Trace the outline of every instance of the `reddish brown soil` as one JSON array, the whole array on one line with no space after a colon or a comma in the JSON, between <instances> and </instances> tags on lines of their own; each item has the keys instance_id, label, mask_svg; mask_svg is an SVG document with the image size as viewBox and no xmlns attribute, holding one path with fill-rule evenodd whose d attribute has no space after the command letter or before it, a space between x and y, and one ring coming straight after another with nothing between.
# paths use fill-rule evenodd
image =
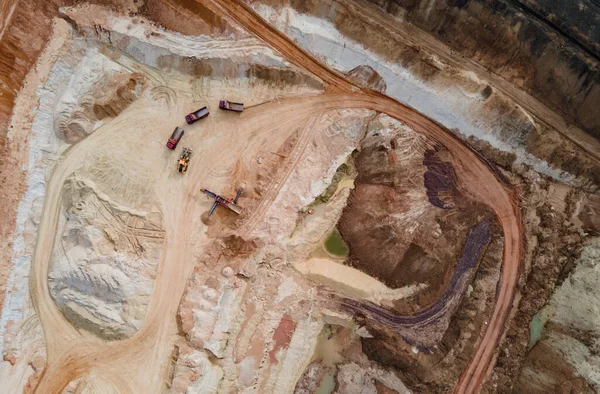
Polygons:
<instances>
[{"instance_id":1,"label":"reddish brown soil","mask_svg":"<svg viewBox=\"0 0 600 394\"><path fill-rule=\"evenodd\" d=\"M21 169L28 163L20 162L10 153L26 151L23 146L12 146L7 137L9 120L12 114L14 102L26 76L42 51L50 35L53 18L59 17L59 7L73 5L78 0L50 0L46 1L30 0L19 0L17 5L0 41L0 202L0 271L0 310L4 301L6 281L10 271L7 267L10 262L12 235L15 225L17 205L25 188L25 177ZM126 5L127 0L101 0L96 3L99 3L121 11ZM20 121L27 122L32 119L20 119Z\"/></svg>"},{"instance_id":2,"label":"reddish brown soil","mask_svg":"<svg viewBox=\"0 0 600 394\"><path fill-rule=\"evenodd\" d=\"M502 241L501 232L497 225L492 230L492 241L486 250L472 284L475 289L471 296L464 297L437 347L431 349L428 354L422 353L414 354L409 344L397 332L368 320L364 322L375 338L362 340L364 351L370 358L386 366L392 367L413 393L444 393L450 391L460 373L466 366L476 346L475 340L470 340L463 344L460 337L466 332L477 333L483 328L493 307L496 293L495 280L498 274L502 257ZM428 328L422 327L420 332L425 333Z\"/></svg>"},{"instance_id":3,"label":"reddish brown soil","mask_svg":"<svg viewBox=\"0 0 600 394\"><path fill-rule=\"evenodd\" d=\"M541 362L534 362L537 353L529 354L527 347L529 340L529 325L534 315L546 305L556 287L567 277L579 255L582 239L576 227L571 225L569 216L573 211L573 206L578 204L577 200L567 196L567 205L564 212L553 208L544 197L543 191L550 185L544 180L537 184L530 179L524 176L523 204L524 216L534 213L533 219L525 220L526 233L538 242L526 257L530 263L525 266L530 268L521 273L519 283L522 288L522 295L511 322L506 331L506 337L501 346L491 382L486 385L485 390L496 390L500 393L512 393L522 367L534 368ZM495 384L498 389L491 389L490 384Z\"/></svg>"},{"instance_id":4,"label":"reddish brown soil","mask_svg":"<svg viewBox=\"0 0 600 394\"><path fill-rule=\"evenodd\" d=\"M47 33L51 26L51 17L56 15L56 7L52 1L45 5L36 4L36 1L21 1L15 10L12 18L0 42L0 155L0 216L0 310L4 301L6 281L9 271L11 247L10 240L15 225L17 204L25 188L25 178L20 168L20 163L11 157L10 152L13 148L7 138L9 120L12 113L15 98L27 73L41 51L48 37Z\"/></svg>"},{"instance_id":5,"label":"reddish brown soil","mask_svg":"<svg viewBox=\"0 0 600 394\"><path fill-rule=\"evenodd\" d=\"M289 315L284 315L280 321L278 326L273 335L274 344L273 349L269 352L270 362L276 365L277 361L276 355L279 350L283 348L287 348L291 340L294 330L295 332L296 324Z\"/></svg>"},{"instance_id":6,"label":"reddish brown soil","mask_svg":"<svg viewBox=\"0 0 600 394\"><path fill-rule=\"evenodd\" d=\"M376 381L375 383L375 387L377 391L377 394L398 394L398 392L387 387L380 383Z\"/></svg>"},{"instance_id":7,"label":"reddish brown soil","mask_svg":"<svg viewBox=\"0 0 600 394\"><path fill-rule=\"evenodd\" d=\"M384 79L371 67L366 65L360 65L346 73L346 77L351 81L359 86L366 88L372 89L381 93L385 93L387 86Z\"/></svg>"},{"instance_id":8,"label":"reddish brown soil","mask_svg":"<svg viewBox=\"0 0 600 394\"><path fill-rule=\"evenodd\" d=\"M428 150L423 154L422 169L396 161L390 161L388 152L380 147L387 145L366 141L355 161L358 174L349 202L339 222L339 229L350 250L349 264L377 278L393 289L417 283L425 283L430 286L409 300L397 301L394 309L398 313L414 313L434 303L446 289L451 279L469 229L477 223L486 209L461 195L456 186L456 176L451 162L444 158L443 152ZM413 208L407 196L411 191L425 189L430 206L421 214L404 222L397 219L398 215L409 215ZM405 231L408 226L416 226L416 231L412 233ZM423 173L422 177L411 176L415 171ZM438 236L432 236L436 231L442 231ZM415 179L419 179L420 185L415 185Z\"/></svg>"},{"instance_id":9,"label":"reddish brown soil","mask_svg":"<svg viewBox=\"0 0 600 394\"><path fill-rule=\"evenodd\" d=\"M238 37L247 35L240 30L234 28L225 20L202 4L192 0L147 0L141 10L142 15L159 23L170 30L193 36L202 35L208 35L216 33L225 34L232 34ZM202 23L194 23L198 18L202 19L206 24Z\"/></svg>"}]
</instances>

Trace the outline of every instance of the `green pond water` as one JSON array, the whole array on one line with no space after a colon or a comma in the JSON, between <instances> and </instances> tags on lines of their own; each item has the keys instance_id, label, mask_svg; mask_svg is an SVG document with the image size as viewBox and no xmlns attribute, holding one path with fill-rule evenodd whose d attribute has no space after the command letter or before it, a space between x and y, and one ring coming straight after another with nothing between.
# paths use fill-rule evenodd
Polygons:
<instances>
[{"instance_id":1,"label":"green pond water","mask_svg":"<svg viewBox=\"0 0 600 394\"><path fill-rule=\"evenodd\" d=\"M331 394L333 391L335 387L335 382L334 377L332 373L327 373L329 374L325 375L315 394Z\"/></svg>"},{"instance_id":2,"label":"green pond water","mask_svg":"<svg viewBox=\"0 0 600 394\"><path fill-rule=\"evenodd\" d=\"M329 236L325 242L325 247L328 252L335 255L340 256L345 256L348 252L348 247L344 242L340 234L337 230L334 230Z\"/></svg>"},{"instance_id":3,"label":"green pond water","mask_svg":"<svg viewBox=\"0 0 600 394\"><path fill-rule=\"evenodd\" d=\"M547 309L543 309L535 315L532 319L529 326L530 330L530 340L527 348L532 348L542 337L544 326L549 317L549 312Z\"/></svg>"}]
</instances>

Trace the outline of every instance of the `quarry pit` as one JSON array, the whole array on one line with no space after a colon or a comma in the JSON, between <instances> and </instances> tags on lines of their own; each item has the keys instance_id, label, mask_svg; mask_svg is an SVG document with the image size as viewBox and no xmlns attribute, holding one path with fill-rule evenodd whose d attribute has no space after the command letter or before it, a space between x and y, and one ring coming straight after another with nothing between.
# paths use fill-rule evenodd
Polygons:
<instances>
[{"instance_id":1,"label":"quarry pit","mask_svg":"<svg viewBox=\"0 0 600 394\"><path fill-rule=\"evenodd\" d=\"M318 2L259 0L115 0L94 2L10 0L0 8L0 150L0 235L0 393L499 393L596 392L600 386L598 366L600 277L600 142L598 36L591 26L600 19L599 7L583 2L593 16L571 13L550 25L552 7L541 1L517 2L472 0L451 5L437 0L426 2L332 0ZM238 190L240 213L213 205L203 188L232 199ZM192 150L187 173L177 172L177 162L184 147ZM184 116L206 105L210 116L187 125ZM186 131L173 151L164 145L176 126ZM240 113L218 109L220 99L244 104ZM513 45L487 44L492 30ZM457 44L450 34L476 35Z\"/></svg>"}]
</instances>

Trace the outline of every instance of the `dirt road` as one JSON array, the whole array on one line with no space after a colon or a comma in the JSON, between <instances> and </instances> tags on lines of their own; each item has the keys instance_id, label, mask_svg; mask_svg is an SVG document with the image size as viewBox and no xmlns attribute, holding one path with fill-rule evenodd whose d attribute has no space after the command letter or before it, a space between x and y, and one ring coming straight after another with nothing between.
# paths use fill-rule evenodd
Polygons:
<instances>
[{"instance_id":1,"label":"dirt road","mask_svg":"<svg viewBox=\"0 0 600 394\"><path fill-rule=\"evenodd\" d=\"M175 317L188 278L195 264L193 253L207 241L203 228L200 217L212 205L207 199L197 198L201 185L221 191L235 182L231 177L241 158L254 163L260 151L276 151L300 124L302 133L277 178L281 183L298 162L316 124L325 110L344 107L345 95L331 101L323 96L303 96L292 99L285 99L256 106L235 117L222 111L213 114L204 121L201 134L191 132L185 143L195 151L187 174L183 177L175 171L175 154L164 147L165 125L180 122L186 111L176 97L167 100L174 103L166 108L147 100L138 100L119 116L67 151L58 163L50 177L32 266L31 285L32 298L44 332L47 354L47 366L36 390L40 393L58 393L72 380L93 371L102 381L101 385L122 393L139 392L160 392L174 341L178 333ZM61 193L63 184L74 172L84 176L86 166L95 168L100 172L116 172L115 182L121 183L125 176L130 190L136 188L136 182L153 186L151 199L157 198L165 221L165 242L147 314L141 329L133 337L121 341L105 342L88 333L78 331L67 321L50 296L47 277L53 248L60 230ZM250 217L249 223L260 221L262 209ZM110 193L111 186L109 178L103 188ZM97 168L97 163L106 163L110 168ZM141 147L138 141L152 141ZM352 104L358 107L363 105L359 100Z\"/></svg>"},{"instance_id":2,"label":"dirt road","mask_svg":"<svg viewBox=\"0 0 600 394\"><path fill-rule=\"evenodd\" d=\"M467 281L470 277L468 274L476 265L485 249L490 241L491 224L489 219L485 219L472 229L466 239L462 257L455 267L455 271L449 284L442 294L435 303L426 309L412 315L398 315L390 312L389 309L383 308L373 303L367 303L362 300L358 300L342 297L340 301L343 305L356 312L367 313L379 322L393 328L405 326L423 326L432 322L437 319L442 315L447 314L447 310L452 299L461 295L467 285Z\"/></svg>"},{"instance_id":3,"label":"dirt road","mask_svg":"<svg viewBox=\"0 0 600 394\"><path fill-rule=\"evenodd\" d=\"M497 179L493 170L475 153L444 128L413 110L390 98L373 91L351 86L349 82L337 73L329 69L272 27L243 2L227 0L207 1L208 5L215 4L222 16L232 19L264 41L285 58L298 66L303 67L336 88L345 91L361 91L353 96L367 108L385 113L409 125L416 131L421 132L439 141L453 154L462 187L476 199L492 208L496 214L503 230L505 239L501 280L498 285L497 300L486 330L473 358L463 373L455 389L455 393L471 393L476 391L490 367L494 352L502 336L505 324L512 306L522 253L522 239L519 214L513 197L507 187ZM346 107L353 107L352 95L347 95L344 103Z\"/></svg>"},{"instance_id":4,"label":"dirt road","mask_svg":"<svg viewBox=\"0 0 600 394\"><path fill-rule=\"evenodd\" d=\"M156 102L138 100L116 118L73 147L61 158L50 177L32 266L31 285L32 298L43 329L47 351L47 366L36 390L40 393L58 393L72 380L92 371L106 391L123 393L136 392L153 393L161 390L172 347L178 332L175 315L189 275L194 267L193 251L208 241L203 232L193 230L204 228L199 217L211 206L209 200L195 198L202 185L219 191L232 184L231 175L240 160L255 161L252 155L262 151L276 151L300 124L303 128L295 149L281 169L283 179L299 161L317 120L326 111L347 108L364 108L386 113L440 142L452 152L460 183L471 196L493 208L503 229L505 238L503 275L494 312L477 353L458 384L457 392L473 392L484 376L500 337L511 306L521 253L521 244L518 212L508 189L494 175L493 170L472 151L444 128L396 101L375 92L359 89L335 72L329 70L269 26L242 3L206 0L208 6L218 5L222 14L235 19L291 61L315 74L329 85L328 93L280 100L250 108L238 117L229 117L225 114L212 114L203 125L202 135L190 140L194 155L188 173L183 177L174 171L174 156L164 148L164 124L178 124L187 108L177 97L169 97L170 105L161 107ZM60 219L60 193L65 180L95 157L99 157L135 182L152 185L151 193L161 207L164 218L165 242L147 314L141 329L128 340L107 342L77 330L66 320L50 296L48 285L48 269ZM261 205L245 226L245 232L260 220L265 208ZM198 239L191 239L193 233L200 234ZM275 196L278 186L273 184Z\"/></svg>"},{"instance_id":5,"label":"dirt road","mask_svg":"<svg viewBox=\"0 0 600 394\"><path fill-rule=\"evenodd\" d=\"M191 269L189 237L192 227L202 225L187 218L199 217L204 207L198 205L192 193L206 178L201 173L189 171L190 181L162 172L157 175L165 177L165 189L157 191L163 198L164 216L170 218L165 229L166 241L155 288L144 325L138 333L128 340L105 343L89 335L81 335L66 321L51 299L47 289L47 271L59 210L58 200L61 186L68 175L82 163L86 155L107 143L113 133L118 133L120 128L118 124L106 129L101 129L73 149L59 164L52 176L40 229L32 279L32 295L41 320L47 342L48 366L38 388L38 393L59 392L69 381L93 369L97 375L112 376L110 371L118 371L125 381L134 382L136 389L142 387L149 392L157 392L176 330L175 319L176 309ZM275 130L290 129L292 124L316 117L325 111L343 108L366 108L384 112L409 122L417 129L434 135L439 126L404 107L392 108L387 100L358 93L307 96L282 100L278 104L269 103L255 107L244 114L243 123L251 125L246 131L238 129L239 135L256 135L266 142ZM475 196L495 207L503 207L509 211L496 211L504 229L514 225L518 236L518 222L516 216L511 214L512 204L509 195L487 166L476 158L475 154L448 134L441 139L456 154L462 155L457 161L460 181L479 185ZM245 148L245 139L241 138L235 142L221 140L206 153L206 158L194 165L210 168L210 163L230 161L231 166L235 165L235 153ZM519 249L509 249L514 244L506 241L505 258ZM112 381L110 387L121 387L120 392L129 392L128 387ZM501 331L503 315L498 314L496 327ZM144 363L144 368L130 368L136 364ZM278 143L282 143L286 135L280 135ZM500 294L506 293L509 287L503 287ZM133 114L123 113L125 120ZM231 151L225 158L221 152ZM510 277L512 270L502 278ZM220 121L219 128L226 124ZM165 171L170 167L165 162ZM150 379L146 374L153 372Z\"/></svg>"},{"instance_id":6,"label":"dirt road","mask_svg":"<svg viewBox=\"0 0 600 394\"><path fill-rule=\"evenodd\" d=\"M467 57L456 56L451 49L426 32L411 24L390 23L389 19L381 17L381 13L374 4L363 0L359 0L360 6L353 2L345 2L344 6L350 8L352 12L361 14L380 31L386 31L393 36L397 35L401 37L402 41L427 50L442 59L444 63L458 69L473 71L477 76L484 80L489 81L490 85L523 108L534 117L537 123L545 124L550 128L555 130L578 146L596 160L600 160L600 142L589 134L575 126L567 123L557 112L552 110L523 90L519 89L502 77L488 70L483 66Z\"/></svg>"}]
</instances>

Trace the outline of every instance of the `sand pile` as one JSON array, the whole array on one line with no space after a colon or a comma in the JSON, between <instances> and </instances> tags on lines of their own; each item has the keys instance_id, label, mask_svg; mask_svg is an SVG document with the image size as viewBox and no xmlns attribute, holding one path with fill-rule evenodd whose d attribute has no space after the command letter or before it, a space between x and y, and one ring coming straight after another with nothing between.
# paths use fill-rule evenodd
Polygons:
<instances>
[{"instance_id":1,"label":"sand pile","mask_svg":"<svg viewBox=\"0 0 600 394\"><path fill-rule=\"evenodd\" d=\"M49 273L49 284L51 295L65 315L73 324L96 334L105 339L120 339L129 337L138 330L145 316L156 270L163 244L163 233L160 214L138 216L115 208L109 200L102 200L84 180L72 178L64 184L62 204L62 233L57 234L59 246L55 251Z\"/></svg>"}]
</instances>

